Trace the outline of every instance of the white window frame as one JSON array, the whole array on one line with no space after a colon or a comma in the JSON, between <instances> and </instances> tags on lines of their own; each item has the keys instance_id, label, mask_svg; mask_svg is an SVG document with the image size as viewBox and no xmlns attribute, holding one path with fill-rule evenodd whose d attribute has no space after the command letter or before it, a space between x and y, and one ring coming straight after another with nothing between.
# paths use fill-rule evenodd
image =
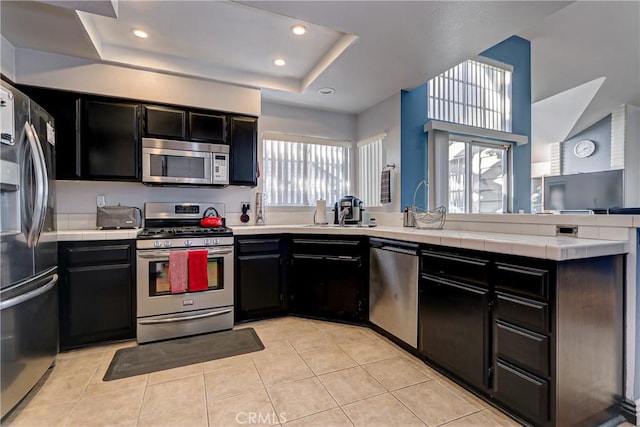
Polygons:
<instances>
[{"instance_id":1,"label":"white window frame","mask_svg":"<svg viewBox=\"0 0 640 427\"><path fill-rule=\"evenodd\" d=\"M453 123L431 120L424 125L424 130L428 135L428 180L429 184L428 206L432 209L438 206L448 206L448 184L449 180L448 161L448 153L450 134L455 135L454 140L471 140L484 144L492 144L502 146L509 143L512 147L518 145L529 143L528 136L479 128ZM504 208L505 212L513 212L513 190L514 186L513 149L508 149L508 168L506 196L507 200Z\"/></svg>"},{"instance_id":2,"label":"white window frame","mask_svg":"<svg viewBox=\"0 0 640 427\"><path fill-rule=\"evenodd\" d=\"M504 63L479 56L465 61L457 65L428 81L427 111L428 118L470 126L506 132L512 132L512 80L513 66Z\"/></svg>"},{"instance_id":3,"label":"white window frame","mask_svg":"<svg viewBox=\"0 0 640 427\"><path fill-rule=\"evenodd\" d=\"M299 135L286 134L271 132L263 132L261 140L262 144L261 166L262 172L262 189L266 196L265 200L267 205L271 208L300 209L305 210L315 206L316 200L321 198L326 200L329 207L338 200L337 198L350 193L351 188L352 160L353 145L351 141L347 141ZM311 159L304 159L304 165L303 178L305 188L299 191L300 198L297 202L291 203L283 203L279 200L274 203L273 190L267 187L269 176L268 177L269 169L268 161L265 157L267 148L267 141L273 141L285 144L288 143L293 143L324 146L330 149L336 147L346 150L346 158L341 171L336 171L337 175L342 174L342 178L337 178L333 181L330 181L329 185L342 185L342 187L337 189L337 193L331 197L330 193L322 189L318 190L319 195L315 194L311 194L307 186L311 185L305 180L310 179L308 175L309 171L307 167L318 164ZM283 175L279 177L286 182L288 180L287 173L283 170ZM335 200L327 200L330 198Z\"/></svg>"},{"instance_id":4,"label":"white window frame","mask_svg":"<svg viewBox=\"0 0 640 427\"><path fill-rule=\"evenodd\" d=\"M357 196L364 201L364 205L368 208L379 207L383 206L380 199L381 191L381 173L385 164L385 154L384 143L387 136L387 132L382 132L363 139L357 142L357 175L358 189Z\"/></svg>"}]
</instances>

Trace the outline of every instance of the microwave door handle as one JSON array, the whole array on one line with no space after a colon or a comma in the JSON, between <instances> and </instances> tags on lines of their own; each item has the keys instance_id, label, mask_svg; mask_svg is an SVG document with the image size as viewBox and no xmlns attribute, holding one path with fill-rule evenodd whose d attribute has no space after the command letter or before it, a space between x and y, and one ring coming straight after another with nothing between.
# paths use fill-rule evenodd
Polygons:
<instances>
[{"instance_id":1,"label":"microwave door handle","mask_svg":"<svg viewBox=\"0 0 640 427\"><path fill-rule=\"evenodd\" d=\"M47 210L49 194L49 189L48 174L46 165L46 161L40 140L34 125L30 123L34 138L37 144L36 145L38 149L38 154L40 158L40 165L42 173L42 185L43 191L42 197L41 214L38 229L34 246L38 243L41 234L44 229Z\"/></svg>"},{"instance_id":2,"label":"microwave door handle","mask_svg":"<svg viewBox=\"0 0 640 427\"><path fill-rule=\"evenodd\" d=\"M35 178L35 189L36 195L33 209L31 226L30 224L27 239L27 243L28 247L32 248L36 245L38 238L37 234L42 218L43 209L42 208L44 192L44 188L42 186L43 179L42 178L43 173L39 156L38 143L37 143L33 134L33 130L29 122L25 122L24 128L24 132L29 143Z\"/></svg>"}]
</instances>

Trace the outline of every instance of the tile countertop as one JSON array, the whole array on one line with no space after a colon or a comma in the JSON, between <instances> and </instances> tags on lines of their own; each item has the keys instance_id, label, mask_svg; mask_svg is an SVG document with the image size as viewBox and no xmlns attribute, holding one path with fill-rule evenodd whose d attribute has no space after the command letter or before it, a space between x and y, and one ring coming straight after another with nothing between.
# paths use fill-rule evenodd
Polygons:
<instances>
[{"instance_id":1,"label":"tile countertop","mask_svg":"<svg viewBox=\"0 0 640 427\"><path fill-rule=\"evenodd\" d=\"M573 237L559 237L452 230L421 230L413 228L386 226L380 226L372 228L354 227L343 227L296 225L270 225L265 226L236 226L232 227L235 236L285 233L308 234L361 235L453 247L560 261L627 253L626 241L601 240L577 238Z\"/></svg>"},{"instance_id":2,"label":"tile countertop","mask_svg":"<svg viewBox=\"0 0 640 427\"><path fill-rule=\"evenodd\" d=\"M289 233L294 234L365 235L371 237L376 237L484 251L559 261L627 253L626 241L601 240L567 237L560 237L453 230L422 230L411 228L388 226L380 226L372 228L295 225L269 225L265 226L232 226L234 236ZM57 232L57 241L104 240L135 239L140 229L126 230L62 230Z\"/></svg>"},{"instance_id":3,"label":"tile countertop","mask_svg":"<svg viewBox=\"0 0 640 427\"><path fill-rule=\"evenodd\" d=\"M95 229L91 230L57 230L57 241L106 240L136 239L138 234L143 229L132 229L110 230L98 230Z\"/></svg>"}]
</instances>

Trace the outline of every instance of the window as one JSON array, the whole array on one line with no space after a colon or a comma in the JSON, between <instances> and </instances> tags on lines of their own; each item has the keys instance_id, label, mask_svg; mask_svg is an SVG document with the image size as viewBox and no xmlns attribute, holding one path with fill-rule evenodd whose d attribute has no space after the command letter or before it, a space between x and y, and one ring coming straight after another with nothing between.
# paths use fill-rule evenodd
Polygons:
<instances>
[{"instance_id":1,"label":"window","mask_svg":"<svg viewBox=\"0 0 640 427\"><path fill-rule=\"evenodd\" d=\"M323 199L332 204L350 191L350 166L351 142L345 142L298 136L291 136L265 133L265 137L263 141L263 158L264 192L266 196L266 201L269 205L290 206L308 206L315 205L316 200Z\"/></svg>"},{"instance_id":2,"label":"window","mask_svg":"<svg viewBox=\"0 0 640 427\"><path fill-rule=\"evenodd\" d=\"M428 82L428 114L431 119L453 122L471 126L507 132L511 132L511 81L512 71L508 65L504 64L497 66L475 60L468 60L435 77Z\"/></svg>"},{"instance_id":3,"label":"window","mask_svg":"<svg viewBox=\"0 0 640 427\"><path fill-rule=\"evenodd\" d=\"M358 195L363 201L365 206L370 207L382 206L380 198L381 192L381 172L383 168L383 140L387 134L382 133L358 142Z\"/></svg>"},{"instance_id":4,"label":"window","mask_svg":"<svg viewBox=\"0 0 640 427\"><path fill-rule=\"evenodd\" d=\"M471 213L502 213L507 212L507 198L509 186L508 159L509 145L485 144L473 141L468 142L451 139L448 145L448 212Z\"/></svg>"}]
</instances>

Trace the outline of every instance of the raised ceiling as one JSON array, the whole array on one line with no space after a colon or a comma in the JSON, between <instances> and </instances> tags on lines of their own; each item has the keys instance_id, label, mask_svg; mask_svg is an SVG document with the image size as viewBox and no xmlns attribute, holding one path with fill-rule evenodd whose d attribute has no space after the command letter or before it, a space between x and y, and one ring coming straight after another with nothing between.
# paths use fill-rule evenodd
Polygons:
<instances>
[{"instance_id":1,"label":"raised ceiling","mask_svg":"<svg viewBox=\"0 0 640 427\"><path fill-rule=\"evenodd\" d=\"M117 18L108 17L110 1L102 1L103 14L88 13L37 2L2 2L2 34L17 48L28 48L123 65L262 88L263 99L348 113L359 113L400 90L413 88L452 66L533 25L565 6L568 2L506 1L461 2L449 1L405 2L390 1L372 2L325 2L321 1L269 2L161 1L121 1L116 4ZM309 33L302 37L293 36L290 26L299 22L309 27ZM140 27L150 33L147 40L136 39L130 32L133 27ZM335 87L336 93L329 96L318 95L317 89L324 86ZM287 65L278 69L272 59L281 56L287 60ZM91 2L83 8L83 1L73 1L77 8L87 10Z\"/></svg>"}]
</instances>

